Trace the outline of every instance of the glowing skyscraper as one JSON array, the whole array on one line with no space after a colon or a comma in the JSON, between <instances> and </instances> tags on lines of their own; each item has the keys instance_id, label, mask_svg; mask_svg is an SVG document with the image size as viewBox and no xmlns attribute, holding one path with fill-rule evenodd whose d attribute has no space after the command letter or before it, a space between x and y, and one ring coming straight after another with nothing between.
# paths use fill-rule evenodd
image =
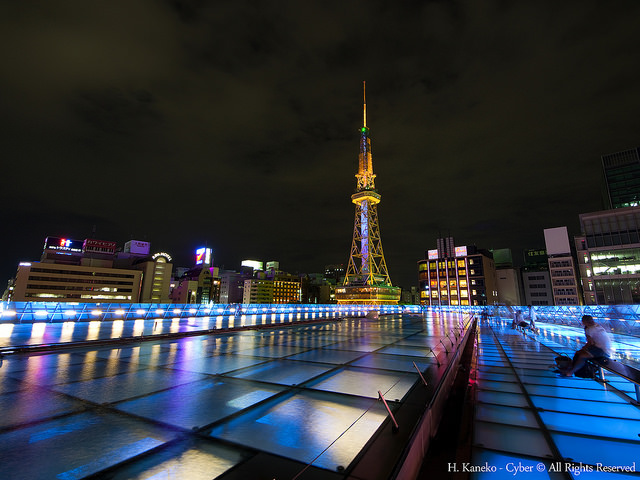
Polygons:
<instances>
[{"instance_id":1,"label":"glowing skyscraper","mask_svg":"<svg viewBox=\"0 0 640 480\"><path fill-rule=\"evenodd\" d=\"M377 210L377 206L381 200L381 196L375 188L374 180L376 176L373 172L371 145L368 128L366 122L366 90L363 99L363 125L361 129L360 146L356 191L351 197L353 202L356 206L353 237L350 255L343 286L336 288L336 298L339 304L364 304L368 305L397 304L400 298L400 288L392 286L382 248Z\"/></svg>"}]
</instances>

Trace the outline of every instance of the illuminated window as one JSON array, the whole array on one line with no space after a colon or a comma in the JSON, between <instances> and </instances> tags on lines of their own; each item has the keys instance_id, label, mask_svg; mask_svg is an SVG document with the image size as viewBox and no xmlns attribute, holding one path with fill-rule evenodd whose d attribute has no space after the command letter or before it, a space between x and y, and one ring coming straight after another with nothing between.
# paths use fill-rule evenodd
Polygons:
<instances>
[{"instance_id":1,"label":"illuminated window","mask_svg":"<svg viewBox=\"0 0 640 480\"><path fill-rule=\"evenodd\" d=\"M442 288L446 288L447 284L446 280L441 280L440 283L440 287Z\"/></svg>"},{"instance_id":2,"label":"illuminated window","mask_svg":"<svg viewBox=\"0 0 640 480\"><path fill-rule=\"evenodd\" d=\"M433 279L430 281L430 285L432 288L436 288L438 284L437 281L438 280Z\"/></svg>"},{"instance_id":3,"label":"illuminated window","mask_svg":"<svg viewBox=\"0 0 640 480\"><path fill-rule=\"evenodd\" d=\"M466 276L466 270L464 269L459 269L458 271L458 275L461 276Z\"/></svg>"},{"instance_id":4,"label":"illuminated window","mask_svg":"<svg viewBox=\"0 0 640 480\"><path fill-rule=\"evenodd\" d=\"M464 260L459 260L458 259L457 264L459 268L463 268L465 267L465 263Z\"/></svg>"},{"instance_id":5,"label":"illuminated window","mask_svg":"<svg viewBox=\"0 0 640 480\"><path fill-rule=\"evenodd\" d=\"M468 290L464 289L463 289L461 290L460 291L460 296L465 298L468 297Z\"/></svg>"},{"instance_id":6,"label":"illuminated window","mask_svg":"<svg viewBox=\"0 0 640 480\"><path fill-rule=\"evenodd\" d=\"M450 287L455 289L457 284L456 280L451 280L450 279L449 284Z\"/></svg>"},{"instance_id":7,"label":"illuminated window","mask_svg":"<svg viewBox=\"0 0 640 480\"><path fill-rule=\"evenodd\" d=\"M431 297L433 298L437 298L438 297L438 293L437 290L433 290L431 293Z\"/></svg>"},{"instance_id":8,"label":"illuminated window","mask_svg":"<svg viewBox=\"0 0 640 480\"><path fill-rule=\"evenodd\" d=\"M459 282L459 286L465 288L467 287L467 280L465 279L461 279Z\"/></svg>"}]
</instances>

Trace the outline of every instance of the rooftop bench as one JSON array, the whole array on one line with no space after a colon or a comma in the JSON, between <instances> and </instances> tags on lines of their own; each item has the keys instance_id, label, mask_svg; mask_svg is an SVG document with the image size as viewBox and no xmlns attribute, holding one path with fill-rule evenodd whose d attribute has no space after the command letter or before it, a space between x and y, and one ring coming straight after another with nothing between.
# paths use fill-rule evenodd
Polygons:
<instances>
[{"instance_id":1,"label":"rooftop bench","mask_svg":"<svg viewBox=\"0 0 640 480\"><path fill-rule=\"evenodd\" d=\"M636 368L624 364L614 359L606 358L599 358L597 359L593 358L588 360L600 369L600 376L603 381L605 378L603 370L606 370L626 379L634 384L636 395L636 401L640 404L640 370Z\"/></svg>"}]
</instances>

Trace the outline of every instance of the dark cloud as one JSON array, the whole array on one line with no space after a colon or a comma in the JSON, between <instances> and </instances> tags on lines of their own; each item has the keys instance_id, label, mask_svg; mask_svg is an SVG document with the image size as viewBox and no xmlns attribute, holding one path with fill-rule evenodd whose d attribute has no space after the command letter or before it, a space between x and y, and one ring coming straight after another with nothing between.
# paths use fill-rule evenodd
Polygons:
<instances>
[{"instance_id":1,"label":"dark cloud","mask_svg":"<svg viewBox=\"0 0 640 480\"><path fill-rule=\"evenodd\" d=\"M363 80L367 80L368 121L372 136L383 243L393 281L407 287L415 281L415 263L441 234L454 235L459 242L490 248L542 246L544 228L561 225L577 230L577 214L600 209L600 155L637 146L640 91L636 88L640 59L636 22L640 9L638 2L475 2L470 0L449 2L279 2L273 5L252 1L115 1L99 5L75 0L60 4L8 2L0 7L0 50L2 54L0 142L3 148L2 200L6 232L2 268L5 277L11 276L19 259L36 259L44 237L51 233L82 238L97 224L97 235L123 243L132 237L146 239L186 263L193 249L205 242L214 248L217 261L232 269L246 256L280 260L284 270L320 271L326 263L347 262L354 214L350 198L355 185Z\"/></svg>"}]
</instances>

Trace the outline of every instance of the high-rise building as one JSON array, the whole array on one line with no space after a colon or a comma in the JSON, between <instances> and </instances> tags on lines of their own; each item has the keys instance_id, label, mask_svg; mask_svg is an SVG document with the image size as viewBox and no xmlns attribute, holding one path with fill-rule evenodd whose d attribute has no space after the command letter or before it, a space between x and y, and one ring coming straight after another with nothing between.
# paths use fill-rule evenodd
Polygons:
<instances>
[{"instance_id":1,"label":"high-rise building","mask_svg":"<svg viewBox=\"0 0 640 480\"><path fill-rule=\"evenodd\" d=\"M611 209L636 206L640 206L640 147L627 150L615 153L608 154L601 157L602 161L604 181L603 196L604 209Z\"/></svg>"},{"instance_id":2,"label":"high-rise building","mask_svg":"<svg viewBox=\"0 0 640 480\"><path fill-rule=\"evenodd\" d=\"M578 286L574 256L570 245L567 226L545 229L544 234L549 266L549 272L551 280L554 304L558 306L567 305L582 305L581 295Z\"/></svg>"},{"instance_id":3,"label":"high-rise building","mask_svg":"<svg viewBox=\"0 0 640 480\"><path fill-rule=\"evenodd\" d=\"M587 305L640 304L640 207L628 207L583 214L579 215L582 235L575 238L583 295Z\"/></svg>"},{"instance_id":4,"label":"high-rise building","mask_svg":"<svg viewBox=\"0 0 640 480\"><path fill-rule=\"evenodd\" d=\"M524 251L524 264L522 268L522 276L525 304L535 306L553 305L553 294L551 286L551 281L549 273L549 265L547 255L545 249L528 249Z\"/></svg>"},{"instance_id":5,"label":"high-rise building","mask_svg":"<svg viewBox=\"0 0 640 480\"><path fill-rule=\"evenodd\" d=\"M381 196L376 190L374 180L376 176L373 172L371 144L369 134L369 129L366 124L366 96L364 96L363 124L361 128L359 162L356 191L351 197L353 202L356 206L353 236L351 250L343 285L335 290L336 299L339 304L370 304L374 305L389 304L397 304L400 299L401 288L392 286L388 272L381 242L377 210L377 206L381 200Z\"/></svg>"}]
</instances>

